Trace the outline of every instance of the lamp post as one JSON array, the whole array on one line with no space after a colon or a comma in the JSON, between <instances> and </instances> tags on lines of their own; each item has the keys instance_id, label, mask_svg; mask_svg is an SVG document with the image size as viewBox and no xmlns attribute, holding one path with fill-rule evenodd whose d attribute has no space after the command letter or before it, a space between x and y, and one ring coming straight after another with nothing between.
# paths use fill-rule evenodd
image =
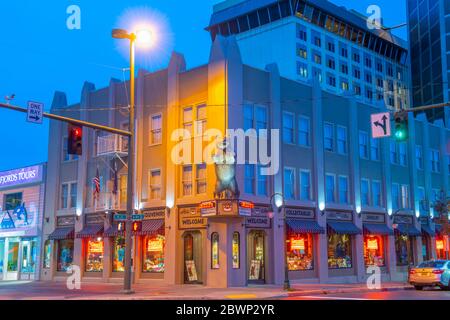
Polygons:
<instances>
[{"instance_id":1,"label":"lamp post","mask_svg":"<svg viewBox=\"0 0 450 320\"><path fill-rule=\"evenodd\" d=\"M273 212L275 211L273 206L275 205L277 213L280 213L281 209L283 212L284 231L283 236L283 247L284 271L285 269L284 276L285 276L284 283L284 287L283 285L284 290L289 290L290 288L290 284L288 271L287 254L287 234L286 215L286 211L284 207L284 198L282 194L280 193L275 193L271 196L270 201L270 211Z\"/></svg>"},{"instance_id":2,"label":"lamp post","mask_svg":"<svg viewBox=\"0 0 450 320\"><path fill-rule=\"evenodd\" d=\"M112 37L116 39L125 39L129 40L130 46L130 95L129 118L129 131L131 134L128 138L128 164L127 187L127 204L126 208L127 212L127 218L125 232L125 256L124 285L123 292L126 294L134 293L131 287L132 270L131 266L132 262L132 215L134 210L133 206L134 194L134 183L135 179L134 175L135 149L135 50L136 40L142 43L151 42L151 35L150 31L142 30L135 33L130 33L122 29L112 29Z\"/></svg>"}]
</instances>

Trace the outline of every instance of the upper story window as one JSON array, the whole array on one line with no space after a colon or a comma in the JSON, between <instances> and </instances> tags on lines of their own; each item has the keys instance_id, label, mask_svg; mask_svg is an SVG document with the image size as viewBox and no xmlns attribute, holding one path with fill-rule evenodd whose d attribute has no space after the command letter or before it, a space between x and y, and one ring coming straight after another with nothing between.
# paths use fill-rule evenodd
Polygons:
<instances>
[{"instance_id":1,"label":"upper story window","mask_svg":"<svg viewBox=\"0 0 450 320\"><path fill-rule=\"evenodd\" d=\"M305 170L301 170L300 173L300 187L301 185L300 194L300 199L303 200L308 201L312 199L311 193L312 195L311 182L311 176L310 171Z\"/></svg>"},{"instance_id":2,"label":"upper story window","mask_svg":"<svg viewBox=\"0 0 450 320\"><path fill-rule=\"evenodd\" d=\"M196 190L197 194L205 194L207 191L207 168L205 163L201 163L196 165Z\"/></svg>"},{"instance_id":3,"label":"upper story window","mask_svg":"<svg viewBox=\"0 0 450 320\"><path fill-rule=\"evenodd\" d=\"M206 105L202 104L202 105L197 106L196 111L197 109L196 129L196 134L202 137L206 129L207 123L207 110Z\"/></svg>"},{"instance_id":4,"label":"upper story window","mask_svg":"<svg viewBox=\"0 0 450 320\"><path fill-rule=\"evenodd\" d=\"M361 72L359 68L354 66L353 67L353 77L358 78L356 79L360 79L361 77Z\"/></svg>"},{"instance_id":5,"label":"upper story window","mask_svg":"<svg viewBox=\"0 0 450 320\"><path fill-rule=\"evenodd\" d=\"M395 183L392 183L391 191L392 199L392 208L393 210L397 210L399 208L400 202L400 195L399 184Z\"/></svg>"},{"instance_id":6,"label":"upper story window","mask_svg":"<svg viewBox=\"0 0 450 320\"><path fill-rule=\"evenodd\" d=\"M402 208L408 209L410 208L409 191L409 186L407 185L402 185L401 188L401 204Z\"/></svg>"},{"instance_id":7,"label":"upper story window","mask_svg":"<svg viewBox=\"0 0 450 320\"><path fill-rule=\"evenodd\" d=\"M297 43L296 48L296 52L297 56L303 58L303 59L307 59L308 54L307 53L307 49L305 45Z\"/></svg>"},{"instance_id":8,"label":"upper story window","mask_svg":"<svg viewBox=\"0 0 450 320\"><path fill-rule=\"evenodd\" d=\"M438 150L432 149L430 151L431 171L433 172L438 173L440 172L440 153Z\"/></svg>"},{"instance_id":9,"label":"upper story window","mask_svg":"<svg viewBox=\"0 0 450 320\"><path fill-rule=\"evenodd\" d=\"M382 207L382 203L383 199L382 198L381 183L378 181L372 181L371 189L372 193L372 205L375 207Z\"/></svg>"},{"instance_id":10,"label":"upper story window","mask_svg":"<svg viewBox=\"0 0 450 320\"><path fill-rule=\"evenodd\" d=\"M344 204L348 204L349 202L349 194L348 181L348 177L346 176L339 176L339 203Z\"/></svg>"},{"instance_id":11,"label":"upper story window","mask_svg":"<svg viewBox=\"0 0 450 320\"><path fill-rule=\"evenodd\" d=\"M336 190L335 181L335 176L332 174L326 174L326 202L328 203L332 203L336 202L335 195L335 188Z\"/></svg>"},{"instance_id":12,"label":"upper story window","mask_svg":"<svg viewBox=\"0 0 450 320\"><path fill-rule=\"evenodd\" d=\"M297 74L302 77L304 78L308 78L308 65L305 63L297 61Z\"/></svg>"},{"instance_id":13,"label":"upper story window","mask_svg":"<svg viewBox=\"0 0 450 320\"><path fill-rule=\"evenodd\" d=\"M313 54L313 59L314 63L319 64L323 63L322 62L322 57L320 52L314 51Z\"/></svg>"},{"instance_id":14,"label":"upper story window","mask_svg":"<svg viewBox=\"0 0 450 320\"><path fill-rule=\"evenodd\" d=\"M268 194L268 176L262 174L261 170L263 167L258 165L257 168L257 194L261 196L267 196Z\"/></svg>"},{"instance_id":15,"label":"upper story window","mask_svg":"<svg viewBox=\"0 0 450 320\"><path fill-rule=\"evenodd\" d=\"M337 152L340 154L347 154L347 128L343 126L337 126Z\"/></svg>"},{"instance_id":16,"label":"upper story window","mask_svg":"<svg viewBox=\"0 0 450 320\"><path fill-rule=\"evenodd\" d=\"M360 63L360 54L358 50L354 49L352 51L352 60L357 63Z\"/></svg>"},{"instance_id":17,"label":"upper story window","mask_svg":"<svg viewBox=\"0 0 450 320\"><path fill-rule=\"evenodd\" d=\"M394 76L393 71L393 67L391 63L386 63L386 72L388 76L392 77Z\"/></svg>"},{"instance_id":18,"label":"upper story window","mask_svg":"<svg viewBox=\"0 0 450 320\"><path fill-rule=\"evenodd\" d=\"M368 133L363 131L360 131L359 134L359 153L360 157L364 159L368 159Z\"/></svg>"},{"instance_id":19,"label":"upper story window","mask_svg":"<svg viewBox=\"0 0 450 320\"><path fill-rule=\"evenodd\" d=\"M255 192L255 165L251 164L245 164L244 171L244 183L245 193L248 194L254 194Z\"/></svg>"},{"instance_id":20,"label":"upper story window","mask_svg":"<svg viewBox=\"0 0 450 320\"><path fill-rule=\"evenodd\" d=\"M327 39L327 50L334 53L335 51L335 45L334 40L330 39Z\"/></svg>"},{"instance_id":21,"label":"upper story window","mask_svg":"<svg viewBox=\"0 0 450 320\"><path fill-rule=\"evenodd\" d=\"M365 56L365 66L368 68L372 68L372 58L369 56Z\"/></svg>"},{"instance_id":22,"label":"upper story window","mask_svg":"<svg viewBox=\"0 0 450 320\"><path fill-rule=\"evenodd\" d=\"M285 143L294 144L294 114L285 112L283 114L283 142Z\"/></svg>"},{"instance_id":23,"label":"upper story window","mask_svg":"<svg viewBox=\"0 0 450 320\"><path fill-rule=\"evenodd\" d=\"M377 72L382 73L383 71L383 65L381 61L382 60L377 59L376 61L375 68Z\"/></svg>"},{"instance_id":24,"label":"upper story window","mask_svg":"<svg viewBox=\"0 0 450 320\"><path fill-rule=\"evenodd\" d=\"M397 164L398 162L398 158L397 151L396 142L391 140L390 143L390 162L393 164Z\"/></svg>"},{"instance_id":25,"label":"upper story window","mask_svg":"<svg viewBox=\"0 0 450 320\"><path fill-rule=\"evenodd\" d=\"M327 56L327 67L334 70L335 68L335 62L334 58L333 58L329 56Z\"/></svg>"},{"instance_id":26,"label":"upper story window","mask_svg":"<svg viewBox=\"0 0 450 320\"><path fill-rule=\"evenodd\" d=\"M60 208L63 209L68 209L75 208L77 203L77 183L63 183L61 186L61 195Z\"/></svg>"},{"instance_id":27,"label":"upper story window","mask_svg":"<svg viewBox=\"0 0 450 320\"><path fill-rule=\"evenodd\" d=\"M149 195L150 199L161 199L161 170L157 169L156 169L150 171L149 178Z\"/></svg>"},{"instance_id":28,"label":"upper story window","mask_svg":"<svg viewBox=\"0 0 450 320\"><path fill-rule=\"evenodd\" d=\"M324 149L327 151L331 151L331 153L334 149L334 129L333 124L328 123L324 123Z\"/></svg>"},{"instance_id":29,"label":"upper story window","mask_svg":"<svg viewBox=\"0 0 450 320\"><path fill-rule=\"evenodd\" d=\"M369 206L370 202L369 185L369 181L366 179L361 179L361 204L364 206Z\"/></svg>"},{"instance_id":30,"label":"upper story window","mask_svg":"<svg viewBox=\"0 0 450 320\"><path fill-rule=\"evenodd\" d=\"M150 116L150 143L151 145L160 144L162 143L162 114L156 114Z\"/></svg>"},{"instance_id":31,"label":"upper story window","mask_svg":"<svg viewBox=\"0 0 450 320\"><path fill-rule=\"evenodd\" d=\"M13 210L15 209L22 204L23 194L22 192L17 192L19 193L13 193L4 195L4 207L3 205L4 210Z\"/></svg>"},{"instance_id":32,"label":"upper story window","mask_svg":"<svg viewBox=\"0 0 450 320\"><path fill-rule=\"evenodd\" d=\"M349 69L347 63L341 62L340 67L340 71L343 73L348 75Z\"/></svg>"},{"instance_id":33,"label":"upper story window","mask_svg":"<svg viewBox=\"0 0 450 320\"><path fill-rule=\"evenodd\" d=\"M250 129L254 127L253 121L254 122L253 106L249 105L245 105L244 108L243 116L244 118L244 131L246 131L249 129Z\"/></svg>"},{"instance_id":34,"label":"upper story window","mask_svg":"<svg viewBox=\"0 0 450 320\"><path fill-rule=\"evenodd\" d=\"M399 148L399 164L403 166L406 166L407 162L407 146L405 142L402 142L398 144Z\"/></svg>"},{"instance_id":35,"label":"upper story window","mask_svg":"<svg viewBox=\"0 0 450 320\"><path fill-rule=\"evenodd\" d=\"M327 73L327 85L331 86L332 87L336 87L336 78L333 74L329 73Z\"/></svg>"},{"instance_id":36,"label":"upper story window","mask_svg":"<svg viewBox=\"0 0 450 320\"><path fill-rule=\"evenodd\" d=\"M321 34L315 31L312 31L312 38L311 40L312 44L318 47L321 47Z\"/></svg>"},{"instance_id":37,"label":"upper story window","mask_svg":"<svg viewBox=\"0 0 450 320\"><path fill-rule=\"evenodd\" d=\"M307 28L304 26L300 24L297 24L296 27L296 32L297 38L301 40L306 42L307 40Z\"/></svg>"},{"instance_id":38,"label":"upper story window","mask_svg":"<svg viewBox=\"0 0 450 320\"><path fill-rule=\"evenodd\" d=\"M78 155L72 155L68 153L68 137L64 137L63 140L63 147L62 145L63 153L63 161L71 161L76 160L79 158Z\"/></svg>"},{"instance_id":39,"label":"upper story window","mask_svg":"<svg viewBox=\"0 0 450 320\"><path fill-rule=\"evenodd\" d=\"M420 170L424 169L423 168L423 151L422 146L418 145L416 145L415 150L415 156L416 168Z\"/></svg>"},{"instance_id":40,"label":"upper story window","mask_svg":"<svg viewBox=\"0 0 450 320\"><path fill-rule=\"evenodd\" d=\"M378 139L371 138L371 160L376 161L380 160L380 140Z\"/></svg>"},{"instance_id":41,"label":"upper story window","mask_svg":"<svg viewBox=\"0 0 450 320\"><path fill-rule=\"evenodd\" d=\"M284 168L284 193L285 197L287 200L291 200L295 199L295 169L291 168Z\"/></svg>"},{"instance_id":42,"label":"upper story window","mask_svg":"<svg viewBox=\"0 0 450 320\"><path fill-rule=\"evenodd\" d=\"M299 142L298 140L299 145L304 146L310 146L310 120L308 117L300 116L298 120L298 136Z\"/></svg>"},{"instance_id":43,"label":"upper story window","mask_svg":"<svg viewBox=\"0 0 450 320\"><path fill-rule=\"evenodd\" d=\"M192 189L192 165L186 165L182 167L182 195L185 196L190 196L193 194Z\"/></svg>"},{"instance_id":44,"label":"upper story window","mask_svg":"<svg viewBox=\"0 0 450 320\"><path fill-rule=\"evenodd\" d=\"M345 58L348 58L348 50L347 46L343 45L339 45L341 46L340 49L340 55Z\"/></svg>"},{"instance_id":45,"label":"upper story window","mask_svg":"<svg viewBox=\"0 0 450 320\"><path fill-rule=\"evenodd\" d=\"M192 107L188 107L183 109L183 115L182 119L183 123L183 128L188 131L192 137L193 131L193 109Z\"/></svg>"}]
</instances>

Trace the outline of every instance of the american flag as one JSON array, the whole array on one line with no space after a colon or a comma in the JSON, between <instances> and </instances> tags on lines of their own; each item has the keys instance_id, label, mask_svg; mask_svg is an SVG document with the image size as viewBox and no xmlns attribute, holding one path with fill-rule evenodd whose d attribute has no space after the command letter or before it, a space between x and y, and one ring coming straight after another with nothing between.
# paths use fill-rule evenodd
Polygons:
<instances>
[{"instance_id":1,"label":"american flag","mask_svg":"<svg viewBox=\"0 0 450 320\"><path fill-rule=\"evenodd\" d=\"M96 175L93 179L93 189L94 189L93 193L94 199L99 197L100 193L100 182L99 171L97 167Z\"/></svg>"}]
</instances>

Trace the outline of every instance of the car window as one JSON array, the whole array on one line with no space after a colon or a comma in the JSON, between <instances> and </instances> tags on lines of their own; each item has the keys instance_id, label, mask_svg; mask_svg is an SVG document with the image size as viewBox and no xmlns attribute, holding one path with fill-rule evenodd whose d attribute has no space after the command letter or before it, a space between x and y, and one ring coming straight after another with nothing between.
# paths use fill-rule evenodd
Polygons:
<instances>
[{"instance_id":1,"label":"car window","mask_svg":"<svg viewBox=\"0 0 450 320\"><path fill-rule=\"evenodd\" d=\"M445 265L446 261L426 261L419 264L418 268L441 268Z\"/></svg>"}]
</instances>

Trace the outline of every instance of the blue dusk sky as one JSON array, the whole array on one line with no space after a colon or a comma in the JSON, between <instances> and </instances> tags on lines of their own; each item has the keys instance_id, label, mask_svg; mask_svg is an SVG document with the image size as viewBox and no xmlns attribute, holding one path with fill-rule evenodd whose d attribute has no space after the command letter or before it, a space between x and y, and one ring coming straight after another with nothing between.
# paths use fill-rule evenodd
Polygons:
<instances>
[{"instance_id":1,"label":"blue dusk sky","mask_svg":"<svg viewBox=\"0 0 450 320\"><path fill-rule=\"evenodd\" d=\"M152 70L166 66L171 50L184 54L189 68L206 63L208 58L211 41L208 33L204 29L208 24L213 5L222 1L214 0L146 0L107 1L103 0L63 0L55 1L18 0L0 2L1 17L0 22L0 101L4 102L4 97L13 93L17 96L12 104L24 106L29 100L43 102L48 111L55 90L67 93L69 104L79 102L83 81L89 81L95 84L97 88L107 86L111 78L123 79L121 68L126 68L129 60L124 52L126 43L119 43L110 37L112 27L122 27L121 22L130 14L141 11L146 12L156 12L151 15L165 22L171 40L162 42L161 53L152 52L152 60L142 57L138 62L138 67ZM1 128L0 150L0 171L47 161L48 120L44 120L44 125L25 123L25 114L0 109ZM384 24L388 26L397 25L406 21L405 0L332 0L333 3L364 13L370 5L375 4L381 8ZM81 8L81 30L69 30L66 25L67 16L66 9L73 4ZM396 30L396 34L406 39L406 28Z\"/></svg>"}]
</instances>

